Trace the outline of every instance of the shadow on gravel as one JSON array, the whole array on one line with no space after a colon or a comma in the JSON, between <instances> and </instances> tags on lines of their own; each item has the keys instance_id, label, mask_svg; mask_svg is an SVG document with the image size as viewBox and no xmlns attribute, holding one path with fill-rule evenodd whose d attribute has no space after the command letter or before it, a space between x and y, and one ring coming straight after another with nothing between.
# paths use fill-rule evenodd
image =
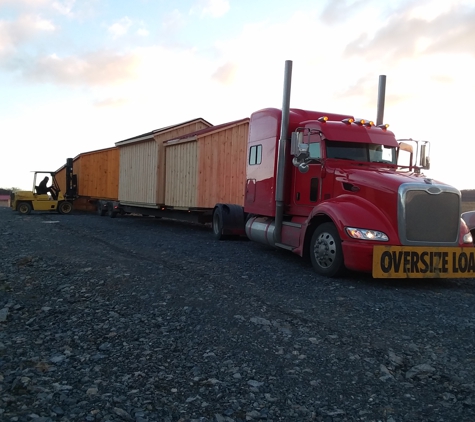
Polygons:
<instances>
[{"instance_id":1,"label":"shadow on gravel","mask_svg":"<svg viewBox=\"0 0 475 422\"><path fill-rule=\"evenodd\" d=\"M351 277L347 277L347 281L356 280L358 284L361 284L375 288L392 289L417 290L428 290L432 291L441 290L471 290L475 295L475 279L458 279L436 278L387 279L373 278L368 274L351 273Z\"/></svg>"}]
</instances>

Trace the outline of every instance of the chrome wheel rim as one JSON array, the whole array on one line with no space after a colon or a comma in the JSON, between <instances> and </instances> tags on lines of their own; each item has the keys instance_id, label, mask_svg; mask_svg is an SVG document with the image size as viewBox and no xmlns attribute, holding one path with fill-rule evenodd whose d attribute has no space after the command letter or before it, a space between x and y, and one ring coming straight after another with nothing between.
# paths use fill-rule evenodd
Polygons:
<instances>
[{"instance_id":1,"label":"chrome wheel rim","mask_svg":"<svg viewBox=\"0 0 475 422\"><path fill-rule=\"evenodd\" d=\"M335 239L333 237L330 233L324 232L319 235L317 240L314 246L314 253L315 259L319 266L323 268L329 268L334 263L336 256L337 251Z\"/></svg>"}]
</instances>

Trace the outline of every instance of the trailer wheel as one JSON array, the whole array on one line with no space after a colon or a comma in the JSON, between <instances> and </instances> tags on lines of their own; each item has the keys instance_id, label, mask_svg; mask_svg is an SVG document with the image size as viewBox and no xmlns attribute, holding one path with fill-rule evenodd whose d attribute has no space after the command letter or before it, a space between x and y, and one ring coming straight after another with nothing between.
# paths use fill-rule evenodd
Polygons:
<instances>
[{"instance_id":1,"label":"trailer wheel","mask_svg":"<svg viewBox=\"0 0 475 422\"><path fill-rule=\"evenodd\" d=\"M333 223L323 223L315 229L310 242L310 250L309 252L312 264L316 272L321 275L329 277L334 277L342 274L344 270L343 252L342 251L341 240L338 231Z\"/></svg>"},{"instance_id":2,"label":"trailer wheel","mask_svg":"<svg viewBox=\"0 0 475 422\"><path fill-rule=\"evenodd\" d=\"M104 206L104 205L103 201L98 200L96 204L97 210L96 210L98 215L101 216L105 216L107 212L107 210Z\"/></svg>"},{"instance_id":3,"label":"trailer wheel","mask_svg":"<svg viewBox=\"0 0 475 422\"><path fill-rule=\"evenodd\" d=\"M108 202L107 205L107 212L109 217L112 218L116 218L118 213L114 208L114 203L110 202Z\"/></svg>"},{"instance_id":4,"label":"trailer wheel","mask_svg":"<svg viewBox=\"0 0 475 422\"><path fill-rule=\"evenodd\" d=\"M20 214L27 215L31 213L32 208L30 203L26 202L20 202L17 207L17 211L18 210Z\"/></svg>"},{"instance_id":5,"label":"trailer wheel","mask_svg":"<svg viewBox=\"0 0 475 422\"><path fill-rule=\"evenodd\" d=\"M227 236L223 235L223 218L222 209L219 205L214 209L212 222L213 234L216 240L225 240Z\"/></svg>"},{"instance_id":6,"label":"trailer wheel","mask_svg":"<svg viewBox=\"0 0 475 422\"><path fill-rule=\"evenodd\" d=\"M58 212L61 214L69 214L72 212L73 208L73 204L67 201L63 201L62 203L61 201L58 207Z\"/></svg>"}]
</instances>

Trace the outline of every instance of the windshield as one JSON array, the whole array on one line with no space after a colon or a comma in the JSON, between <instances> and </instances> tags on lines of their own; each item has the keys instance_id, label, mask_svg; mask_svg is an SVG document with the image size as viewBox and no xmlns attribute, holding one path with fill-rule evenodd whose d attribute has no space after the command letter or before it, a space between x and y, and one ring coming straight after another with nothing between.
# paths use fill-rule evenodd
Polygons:
<instances>
[{"instance_id":1,"label":"windshield","mask_svg":"<svg viewBox=\"0 0 475 422\"><path fill-rule=\"evenodd\" d=\"M335 141L326 140L326 157L331 158L358 161L395 164L397 163L396 158L396 147L387 147L383 145Z\"/></svg>"}]
</instances>

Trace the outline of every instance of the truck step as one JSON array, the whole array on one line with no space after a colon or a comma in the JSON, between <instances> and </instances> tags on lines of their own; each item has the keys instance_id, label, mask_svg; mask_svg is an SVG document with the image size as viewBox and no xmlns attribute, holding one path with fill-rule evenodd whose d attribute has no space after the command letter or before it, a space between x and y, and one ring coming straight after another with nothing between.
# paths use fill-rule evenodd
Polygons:
<instances>
[{"instance_id":1,"label":"truck step","mask_svg":"<svg viewBox=\"0 0 475 422\"><path fill-rule=\"evenodd\" d=\"M284 244L280 243L275 243L276 248L277 247L291 251L296 248L289 245Z\"/></svg>"}]
</instances>

